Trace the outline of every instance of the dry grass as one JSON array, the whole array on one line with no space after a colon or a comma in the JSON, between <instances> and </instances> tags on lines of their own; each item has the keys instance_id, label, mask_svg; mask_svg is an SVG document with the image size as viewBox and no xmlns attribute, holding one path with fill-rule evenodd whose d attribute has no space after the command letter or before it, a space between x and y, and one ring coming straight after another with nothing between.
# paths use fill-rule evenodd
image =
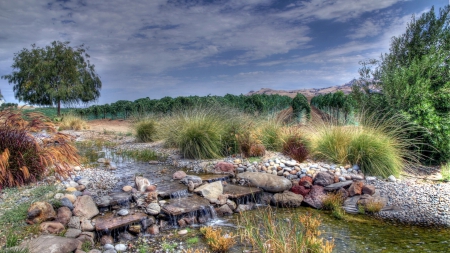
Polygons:
<instances>
[{"instance_id":1,"label":"dry grass","mask_svg":"<svg viewBox=\"0 0 450 253\"><path fill-rule=\"evenodd\" d=\"M381 210L384 206L384 204L383 203L378 201L372 201L374 200L367 202L364 208L366 212L371 213L375 213L381 211Z\"/></svg>"},{"instance_id":2,"label":"dry grass","mask_svg":"<svg viewBox=\"0 0 450 253\"><path fill-rule=\"evenodd\" d=\"M72 114L66 114L68 115L64 115L59 125L59 130L80 130L89 129L87 122L80 117Z\"/></svg>"},{"instance_id":3,"label":"dry grass","mask_svg":"<svg viewBox=\"0 0 450 253\"><path fill-rule=\"evenodd\" d=\"M207 243L214 252L227 252L236 242L235 237L232 232L225 234L224 235L221 228L206 227L202 227L200 230L204 235L206 239Z\"/></svg>"}]
</instances>

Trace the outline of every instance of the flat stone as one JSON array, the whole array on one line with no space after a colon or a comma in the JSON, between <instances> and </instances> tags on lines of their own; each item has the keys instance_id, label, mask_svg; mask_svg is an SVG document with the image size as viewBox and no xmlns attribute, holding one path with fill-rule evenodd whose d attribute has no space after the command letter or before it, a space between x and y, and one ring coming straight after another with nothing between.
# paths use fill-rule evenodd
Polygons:
<instances>
[{"instance_id":1,"label":"flat stone","mask_svg":"<svg viewBox=\"0 0 450 253\"><path fill-rule=\"evenodd\" d=\"M247 187L238 185L228 184L223 187L223 193L224 195L228 195L230 199L236 199L241 198L247 196L252 196L260 193L263 191L259 188L253 187Z\"/></svg>"},{"instance_id":2,"label":"flat stone","mask_svg":"<svg viewBox=\"0 0 450 253\"><path fill-rule=\"evenodd\" d=\"M147 214L143 213L136 213L131 215L123 216L118 217L111 213L110 213L103 216L96 218L96 222L95 227L96 231L110 230L128 225L134 223L139 222L143 219L147 218Z\"/></svg>"},{"instance_id":3,"label":"flat stone","mask_svg":"<svg viewBox=\"0 0 450 253\"><path fill-rule=\"evenodd\" d=\"M177 181L174 182L166 182L163 184L158 185L158 196L161 198L166 199L171 197L172 196L177 195L177 193L184 192L188 191L186 185L182 184Z\"/></svg>"},{"instance_id":4,"label":"flat stone","mask_svg":"<svg viewBox=\"0 0 450 253\"><path fill-rule=\"evenodd\" d=\"M42 252L51 253L61 253L72 252L76 250L81 243L78 239L68 238L52 235L42 235L37 238L30 241L25 241L18 247L23 248L27 247L30 253L44 253Z\"/></svg>"},{"instance_id":5,"label":"flat stone","mask_svg":"<svg viewBox=\"0 0 450 253\"><path fill-rule=\"evenodd\" d=\"M291 181L283 177L277 177L279 176L264 173L252 172L245 172L237 175L237 179L242 179L247 180L250 184L252 186L258 187L263 189L266 191L274 193L282 192L291 189L292 185Z\"/></svg>"},{"instance_id":6,"label":"flat stone","mask_svg":"<svg viewBox=\"0 0 450 253\"><path fill-rule=\"evenodd\" d=\"M205 207L210 205L210 202L206 199L195 195L192 196L175 199L170 199L167 204L162 207L162 211L168 214L173 215L179 215L181 214L193 212L204 208Z\"/></svg>"},{"instance_id":7,"label":"flat stone","mask_svg":"<svg viewBox=\"0 0 450 253\"><path fill-rule=\"evenodd\" d=\"M226 174L200 174L202 175L198 175L202 180L202 181L210 183L217 181L227 181L230 177L230 175Z\"/></svg>"},{"instance_id":8,"label":"flat stone","mask_svg":"<svg viewBox=\"0 0 450 253\"><path fill-rule=\"evenodd\" d=\"M349 181L345 181L331 184L324 187L324 188L326 191L330 191L337 190L343 187L351 185L354 182L350 180Z\"/></svg>"},{"instance_id":9,"label":"flat stone","mask_svg":"<svg viewBox=\"0 0 450 253\"><path fill-rule=\"evenodd\" d=\"M216 182L201 185L194 190L194 192L199 194L205 198L211 201L213 201L217 200L219 196L223 193L223 189L222 182L220 181L214 181Z\"/></svg>"},{"instance_id":10,"label":"flat stone","mask_svg":"<svg viewBox=\"0 0 450 253\"><path fill-rule=\"evenodd\" d=\"M96 205L99 207L107 207L117 205L126 205L130 202L132 197L130 192L118 192L117 193L113 193L105 196L103 196L96 201Z\"/></svg>"}]
</instances>

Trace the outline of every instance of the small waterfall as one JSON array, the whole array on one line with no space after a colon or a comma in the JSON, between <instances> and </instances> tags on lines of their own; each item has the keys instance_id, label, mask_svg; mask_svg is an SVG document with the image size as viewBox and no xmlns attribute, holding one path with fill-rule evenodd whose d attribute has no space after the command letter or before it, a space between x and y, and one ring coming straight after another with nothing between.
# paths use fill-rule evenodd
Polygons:
<instances>
[{"instance_id":1,"label":"small waterfall","mask_svg":"<svg viewBox=\"0 0 450 253\"><path fill-rule=\"evenodd\" d=\"M185 197L189 195L189 193L187 189L186 190L182 190L171 193L170 198L173 199L177 199Z\"/></svg>"},{"instance_id":2,"label":"small waterfall","mask_svg":"<svg viewBox=\"0 0 450 253\"><path fill-rule=\"evenodd\" d=\"M254 203L258 204L262 204L262 202L261 193L255 193L257 194L246 195L232 200L238 205L241 204L247 204L251 202Z\"/></svg>"}]
</instances>

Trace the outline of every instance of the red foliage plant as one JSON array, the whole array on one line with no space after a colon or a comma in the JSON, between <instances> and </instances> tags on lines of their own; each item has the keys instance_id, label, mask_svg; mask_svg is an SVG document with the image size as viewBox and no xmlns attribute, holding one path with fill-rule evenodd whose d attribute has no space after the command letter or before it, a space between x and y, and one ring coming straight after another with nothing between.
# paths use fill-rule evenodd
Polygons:
<instances>
[{"instance_id":1,"label":"red foliage plant","mask_svg":"<svg viewBox=\"0 0 450 253\"><path fill-rule=\"evenodd\" d=\"M79 158L78 151L72 143L69 135L57 132L53 123L43 115L35 112L24 115L21 110L6 109L0 113L0 189L7 187L20 186L38 180L49 173L51 169L59 176L64 178L68 176L71 170L71 164L79 164Z\"/></svg>"},{"instance_id":2,"label":"red foliage plant","mask_svg":"<svg viewBox=\"0 0 450 253\"><path fill-rule=\"evenodd\" d=\"M309 151L305 140L298 136L293 135L295 136L290 136L287 140L283 145L283 153L294 159L299 162L303 162L308 157L309 153Z\"/></svg>"}]
</instances>

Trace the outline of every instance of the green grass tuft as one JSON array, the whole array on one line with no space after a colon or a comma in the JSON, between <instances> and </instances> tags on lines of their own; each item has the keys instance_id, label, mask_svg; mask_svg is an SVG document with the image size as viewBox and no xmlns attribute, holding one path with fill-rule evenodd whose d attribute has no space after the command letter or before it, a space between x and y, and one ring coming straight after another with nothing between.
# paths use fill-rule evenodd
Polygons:
<instances>
[{"instance_id":1,"label":"green grass tuft","mask_svg":"<svg viewBox=\"0 0 450 253\"><path fill-rule=\"evenodd\" d=\"M141 120L140 120L134 124L134 128L136 132L136 137L138 141L145 142L151 142L155 140L156 136L157 127L156 126L156 121L152 119L146 118Z\"/></svg>"}]
</instances>

